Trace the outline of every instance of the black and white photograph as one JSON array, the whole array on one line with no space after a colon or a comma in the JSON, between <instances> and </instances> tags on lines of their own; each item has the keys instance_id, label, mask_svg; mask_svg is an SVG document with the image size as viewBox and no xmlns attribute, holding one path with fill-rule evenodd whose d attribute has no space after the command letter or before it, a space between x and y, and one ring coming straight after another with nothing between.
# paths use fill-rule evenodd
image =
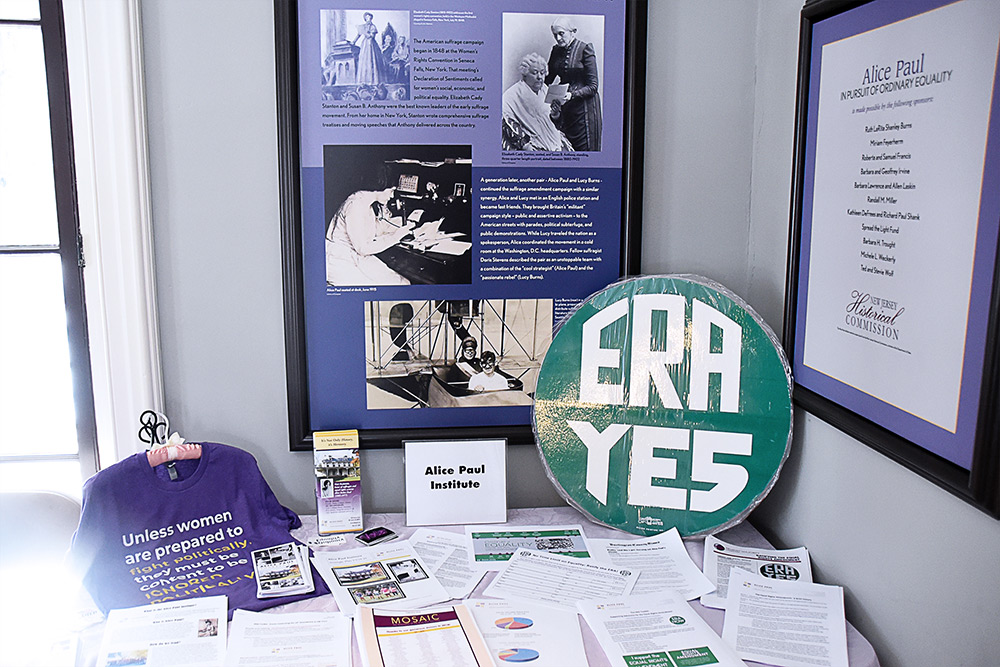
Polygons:
<instances>
[{"instance_id":1,"label":"black and white photograph","mask_svg":"<svg viewBox=\"0 0 1000 667\"><path fill-rule=\"evenodd\" d=\"M388 581L390 578L386 572L381 562L377 561L358 565L333 568L333 573L341 586L347 586L361 584L366 584L384 581Z\"/></svg>"},{"instance_id":2,"label":"black and white photograph","mask_svg":"<svg viewBox=\"0 0 1000 667\"><path fill-rule=\"evenodd\" d=\"M502 45L503 69L502 122L502 146L505 151L594 152L601 151L604 29L604 17L599 15L565 15L504 13Z\"/></svg>"},{"instance_id":3,"label":"black and white photograph","mask_svg":"<svg viewBox=\"0 0 1000 667\"><path fill-rule=\"evenodd\" d=\"M492 299L484 300L373 301L365 303L366 355L368 391L367 409L408 409L422 407L487 407L531 404L541 360L551 341L553 325L553 301L549 299Z\"/></svg>"},{"instance_id":4,"label":"black and white photograph","mask_svg":"<svg viewBox=\"0 0 1000 667\"><path fill-rule=\"evenodd\" d=\"M368 9L346 10L320 10L320 44L322 67L321 89L323 100L401 101L410 99L410 11Z\"/></svg>"},{"instance_id":5,"label":"black and white photograph","mask_svg":"<svg viewBox=\"0 0 1000 667\"><path fill-rule=\"evenodd\" d=\"M402 583L426 579L428 576L419 563L414 559L406 559L404 560L387 563L388 567L397 580Z\"/></svg>"},{"instance_id":6,"label":"black and white photograph","mask_svg":"<svg viewBox=\"0 0 1000 667\"><path fill-rule=\"evenodd\" d=\"M200 619L198 627L198 637L214 637L218 635L218 618L207 618L205 619Z\"/></svg>"},{"instance_id":7,"label":"black and white photograph","mask_svg":"<svg viewBox=\"0 0 1000 667\"><path fill-rule=\"evenodd\" d=\"M325 236L327 284L334 287L427 284L469 284L471 280L471 146L324 145L324 178L327 227Z\"/></svg>"}]
</instances>

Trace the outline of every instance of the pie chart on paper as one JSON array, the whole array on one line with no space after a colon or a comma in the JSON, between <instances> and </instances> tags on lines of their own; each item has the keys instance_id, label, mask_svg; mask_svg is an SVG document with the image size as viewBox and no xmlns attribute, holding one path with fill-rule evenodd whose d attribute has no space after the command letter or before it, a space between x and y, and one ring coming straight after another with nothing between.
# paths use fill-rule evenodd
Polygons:
<instances>
[{"instance_id":1,"label":"pie chart on paper","mask_svg":"<svg viewBox=\"0 0 1000 667\"><path fill-rule=\"evenodd\" d=\"M513 648L499 651L497 655L502 661L514 663L520 663L529 662L535 660L539 657L539 652L531 649L523 648Z\"/></svg>"},{"instance_id":2,"label":"pie chart on paper","mask_svg":"<svg viewBox=\"0 0 1000 667\"><path fill-rule=\"evenodd\" d=\"M525 629L531 627L534 623L532 619L524 617L504 617L495 621L495 626L502 629L508 629L512 630Z\"/></svg>"}]
</instances>

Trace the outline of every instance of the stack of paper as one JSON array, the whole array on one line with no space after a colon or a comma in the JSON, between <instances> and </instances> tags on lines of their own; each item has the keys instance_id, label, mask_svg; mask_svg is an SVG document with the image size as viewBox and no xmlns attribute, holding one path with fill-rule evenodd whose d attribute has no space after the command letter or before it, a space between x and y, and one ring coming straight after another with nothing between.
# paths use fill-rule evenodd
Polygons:
<instances>
[{"instance_id":1,"label":"stack of paper","mask_svg":"<svg viewBox=\"0 0 1000 667\"><path fill-rule=\"evenodd\" d=\"M308 593L315 590L309 559L308 548L295 542L291 542L258 550L252 551L252 558L257 588L257 598L269 598Z\"/></svg>"}]
</instances>

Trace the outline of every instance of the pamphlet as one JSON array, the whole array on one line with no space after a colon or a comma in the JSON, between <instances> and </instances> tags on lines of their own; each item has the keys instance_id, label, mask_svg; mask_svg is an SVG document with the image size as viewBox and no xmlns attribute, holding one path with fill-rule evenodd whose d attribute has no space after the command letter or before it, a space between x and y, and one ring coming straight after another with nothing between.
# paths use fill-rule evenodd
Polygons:
<instances>
[{"instance_id":1,"label":"pamphlet","mask_svg":"<svg viewBox=\"0 0 1000 667\"><path fill-rule=\"evenodd\" d=\"M453 599L464 598L471 594L484 576L484 572L470 566L465 535L426 528L419 528L409 538L412 547L425 562Z\"/></svg>"},{"instance_id":2,"label":"pamphlet","mask_svg":"<svg viewBox=\"0 0 1000 667\"><path fill-rule=\"evenodd\" d=\"M520 526L516 528L506 528L500 527L483 529L478 527L466 526L466 535L471 545L470 556L472 564L483 570L497 570L520 548L542 552L553 553L580 558L590 558L591 553L581 525L553 525L551 526Z\"/></svg>"},{"instance_id":3,"label":"pamphlet","mask_svg":"<svg viewBox=\"0 0 1000 667\"><path fill-rule=\"evenodd\" d=\"M763 579L741 570L734 570L731 577L722 637L744 658L782 667L839 667L848 665L848 655L843 591L841 587L796 581Z\"/></svg>"},{"instance_id":4,"label":"pamphlet","mask_svg":"<svg viewBox=\"0 0 1000 667\"><path fill-rule=\"evenodd\" d=\"M314 462L315 467L318 531L320 535L335 533L360 531L363 527L361 475L358 434L357 430L313 432Z\"/></svg>"},{"instance_id":5,"label":"pamphlet","mask_svg":"<svg viewBox=\"0 0 1000 667\"><path fill-rule=\"evenodd\" d=\"M783 550L738 546L727 543L711 535L705 541L703 568L704 575L716 586L716 592L701 595L701 604L707 607L724 608L732 571L743 570L761 579L782 580L796 580L806 582L812 582L811 566L808 552L805 547Z\"/></svg>"},{"instance_id":6,"label":"pamphlet","mask_svg":"<svg viewBox=\"0 0 1000 667\"><path fill-rule=\"evenodd\" d=\"M575 602L583 600L611 598L630 594L638 576L637 572L606 565L590 559L582 559L519 548L483 593L487 596L531 602L559 609L575 610Z\"/></svg>"},{"instance_id":7,"label":"pamphlet","mask_svg":"<svg viewBox=\"0 0 1000 667\"><path fill-rule=\"evenodd\" d=\"M396 609L401 608L412 609L447 601L452 598L407 540L402 540L376 546L336 552L315 552L313 562L331 590L341 613L354 617L357 606L361 603Z\"/></svg>"},{"instance_id":8,"label":"pamphlet","mask_svg":"<svg viewBox=\"0 0 1000 667\"><path fill-rule=\"evenodd\" d=\"M351 620L337 613L323 612L305 612L274 614L265 614L236 609L230 627L226 667L351 667Z\"/></svg>"},{"instance_id":9,"label":"pamphlet","mask_svg":"<svg viewBox=\"0 0 1000 667\"><path fill-rule=\"evenodd\" d=\"M97 663L97 667L115 667L129 665L142 665L146 667L174 667L181 664L191 667L222 667L226 652L228 598L223 595L188 599L124 609L114 609L109 612Z\"/></svg>"},{"instance_id":10,"label":"pamphlet","mask_svg":"<svg viewBox=\"0 0 1000 667\"><path fill-rule=\"evenodd\" d=\"M359 607L355 629L363 662L366 667L493 667L490 653L468 609L461 604L414 611L375 609L365 604Z\"/></svg>"},{"instance_id":11,"label":"pamphlet","mask_svg":"<svg viewBox=\"0 0 1000 667\"><path fill-rule=\"evenodd\" d=\"M530 662L533 667L564 667L568 665L588 665L578 614L574 611L553 609L531 603L518 603L506 600L471 600L466 603L472 612L478 627L486 642L496 667L504 667L511 662Z\"/></svg>"},{"instance_id":12,"label":"pamphlet","mask_svg":"<svg viewBox=\"0 0 1000 667\"><path fill-rule=\"evenodd\" d=\"M617 667L659 666L666 667L690 667L708 665L727 667L745 666L730 646L726 644L680 595L672 591L624 598L579 602L576 606L594 633L611 664Z\"/></svg>"},{"instance_id":13,"label":"pamphlet","mask_svg":"<svg viewBox=\"0 0 1000 667\"><path fill-rule=\"evenodd\" d=\"M691 559L676 528L643 539L627 541L602 539L590 539L589 543L594 548L594 557L608 562L616 566L641 571L632 595L639 595L666 590L674 590L687 600L692 600L716 588Z\"/></svg>"},{"instance_id":14,"label":"pamphlet","mask_svg":"<svg viewBox=\"0 0 1000 667\"><path fill-rule=\"evenodd\" d=\"M307 547L294 542L251 551L254 574L257 584L257 595L260 599L308 593L315 590Z\"/></svg>"}]
</instances>

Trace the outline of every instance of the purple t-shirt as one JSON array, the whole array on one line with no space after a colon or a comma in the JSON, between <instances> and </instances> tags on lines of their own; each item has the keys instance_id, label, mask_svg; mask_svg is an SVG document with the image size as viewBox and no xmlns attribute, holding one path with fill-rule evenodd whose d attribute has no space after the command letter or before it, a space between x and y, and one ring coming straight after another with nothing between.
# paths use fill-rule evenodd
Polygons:
<instances>
[{"instance_id":1,"label":"purple t-shirt","mask_svg":"<svg viewBox=\"0 0 1000 667\"><path fill-rule=\"evenodd\" d=\"M202 443L201 459L174 461L177 479L172 481L166 464L151 468L144 453L132 456L104 470L87 481L83 490L83 512L70 554L96 604L103 611L201 596L228 595L230 617L235 609L258 610L330 592L321 578L314 571L315 593L258 600L250 551L294 541L289 531L302 525L297 515L280 504L262 476L253 455L239 449L216 443Z\"/></svg>"}]
</instances>

